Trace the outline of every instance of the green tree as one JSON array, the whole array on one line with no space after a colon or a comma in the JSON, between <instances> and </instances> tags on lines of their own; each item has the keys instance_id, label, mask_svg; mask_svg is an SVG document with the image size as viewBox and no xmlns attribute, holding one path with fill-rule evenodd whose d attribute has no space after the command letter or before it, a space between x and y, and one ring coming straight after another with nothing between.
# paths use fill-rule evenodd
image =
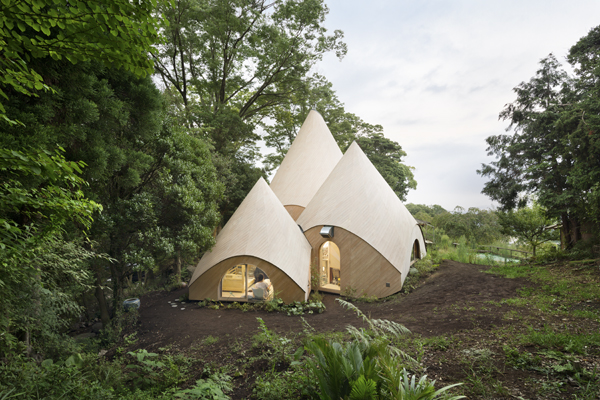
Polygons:
<instances>
[{"instance_id":1,"label":"green tree","mask_svg":"<svg viewBox=\"0 0 600 400\"><path fill-rule=\"evenodd\" d=\"M490 244L497 240L502 238L496 212L489 210L483 210L478 208L472 207L467 210L461 207L457 206L453 211L439 214L433 219L433 225L437 228L443 229L445 233L454 240L458 240L462 235L472 244Z\"/></svg>"},{"instance_id":2,"label":"green tree","mask_svg":"<svg viewBox=\"0 0 600 400\"><path fill-rule=\"evenodd\" d=\"M24 153L16 150L0 149L0 288L0 353L6 354L18 350L17 336L21 338L29 355L38 341L38 349L56 346L60 341L56 331L80 310L75 299L88 285L89 272L81 263L95 256L76 242L68 243L60 238L70 222L89 229L95 211L102 210L100 205L84 197L82 190L87 184L79 175L84 163L67 161L60 152L41 151Z\"/></svg>"},{"instance_id":3,"label":"green tree","mask_svg":"<svg viewBox=\"0 0 600 400\"><path fill-rule=\"evenodd\" d=\"M482 192L501 204L501 208L505 211L524 206L530 194L535 194L540 204L548 209L549 215L562 218L562 232L565 243L569 246L581 238L580 225L580 214L577 212L579 197L569 176L575 163L574 148L568 136L576 126L572 121L568 124L560 120L564 112L578 97L573 88L573 82L564 71L554 56L550 55L540 62L541 66L534 77L527 83L523 82L514 89L518 98L500 113L500 118L510 121L509 129L514 131L512 135L500 135L487 137L488 154L496 156L498 160L482 167L477 173L492 179L486 183Z\"/></svg>"},{"instance_id":4,"label":"green tree","mask_svg":"<svg viewBox=\"0 0 600 400\"><path fill-rule=\"evenodd\" d=\"M65 59L73 63L90 60L97 60L114 67L121 67L141 75L152 72L153 66L147 55L158 40L157 19L153 13L157 4L156 0L131 2L123 0L99 1L33 0L8 0L0 2L0 94L6 101L10 93L20 93L33 96L37 91L50 88L35 68L31 64L32 59L51 57L56 60ZM0 116L5 122L16 123L5 114L4 101L0 105Z\"/></svg>"},{"instance_id":5,"label":"green tree","mask_svg":"<svg viewBox=\"0 0 600 400\"><path fill-rule=\"evenodd\" d=\"M199 128L214 147L213 162L217 168L219 179L226 188L220 207L223 223L228 219L260 176L266 177L265 172L255 166L260 155L255 143L261 138L256 132L257 124L270 115L270 110L279 105L292 103L295 92L304 90L304 79L312 67L328 52L335 52L341 59L346 50L340 30L329 35L323 25L328 9L322 0L258 0L179 0L159 5L159 11L169 24L161 29L167 40L153 56L157 72L170 99L169 108L177 113L182 125Z\"/></svg>"},{"instance_id":6,"label":"green tree","mask_svg":"<svg viewBox=\"0 0 600 400\"><path fill-rule=\"evenodd\" d=\"M157 70L165 86L179 92L189 122L199 126L203 126L208 115L217 116L221 112L236 112L242 121L257 120L265 116L270 108L279 104L287 104L295 91L304 88L303 79L312 67L326 52L333 51L341 58L346 53L346 47L341 41L342 33L336 30L333 35L328 35L323 25L328 9L322 0L277 0L273 1L223 0L178 0L173 5L165 3L159 8L169 25L163 28L167 41L154 56ZM238 142L237 137L231 137L217 129L213 135L217 151L232 140Z\"/></svg>"},{"instance_id":7,"label":"green tree","mask_svg":"<svg viewBox=\"0 0 600 400\"><path fill-rule=\"evenodd\" d=\"M213 244L212 232L218 221L216 206L223 188L217 181L208 146L195 131L179 127L163 111L161 95L149 77L139 78L130 73L106 68L97 63L81 63L74 65L65 61L47 61L39 69L48 80L57 83L52 86L56 94L42 93L35 99L24 96L14 96L6 108L27 126L8 127L0 141L0 145L21 148L62 145L70 159L82 160L88 164L83 177L92 184L85 190L87 196L104 206L104 212L96 216L89 235L96 243L95 251L108 254L114 261L93 260L96 287L100 287L106 277L111 276L114 306L118 307L125 288L134 272L153 273L193 261ZM108 309L101 290L96 290L105 323L108 318Z\"/></svg>"},{"instance_id":8,"label":"green tree","mask_svg":"<svg viewBox=\"0 0 600 400\"><path fill-rule=\"evenodd\" d=\"M592 29L571 48L568 54L567 59L574 69L574 90L578 95L577 100L564 110L561 116L560 124L569 127L576 126L568 132L567 140L574 158L573 168L569 172L569 180L572 182L578 205L577 213L582 216L581 231L589 233L594 232L599 239L600 235L600 172L600 36L600 26Z\"/></svg>"},{"instance_id":9,"label":"green tree","mask_svg":"<svg viewBox=\"0 0 600 400\"><path fill-rule=\"evenodd\" d=\"M484 167L478 172L491 178L483 192L501 203L503 210L509 210L526 203L527 196L533 194L550 216L561 220L561 238L563 245L568 248L578 241L592 233L600 234L600 184L600 142L599 137L600 125L600 79L600 27L595 27L570 49L567 59L573 68L574 74L568 75L552 54L540 62L541 68L529 82L520 84L515 90L517 97L516 101L506 106L499 117L509 121L513 134L488 137L489 154L497 156L498 160Z\"/></svg>"},{"instance_id":10,"label":"green tree","mask_svg":"<svg viewBox=\"0 0 600 400\"><path fill-rule=\"evenodd\" d=\"M516 210L511 210L507 212L498 212L498 221L502 229L502 233L508 236L518 238L532 247L533 255L535 258L537 249L541 244L559 238L554 229L549 229L550 226L555 225L555 220L548 217L546 211L539 205L535 203L532 206L519 208Z\"/></svg>"}]
</instances>

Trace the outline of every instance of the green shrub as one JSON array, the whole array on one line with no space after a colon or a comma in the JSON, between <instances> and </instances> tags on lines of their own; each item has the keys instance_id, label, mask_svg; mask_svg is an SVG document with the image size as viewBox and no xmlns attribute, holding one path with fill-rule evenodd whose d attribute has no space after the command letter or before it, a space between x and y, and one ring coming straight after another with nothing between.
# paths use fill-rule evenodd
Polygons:
<instances>
[{"instance_id":1,"label":"green shrub","mask_svg":"<svg viewBox=\"0 0 600 400\"><path fill-rule=\"evenodd\" d=\"M45 398L110 399L120 398L118 388L123 382L123 378L119 369L103 364L97 364L95 359L88 356L77 356L68 357L64 362L53 362L50 358L39 364L33 360L22 357L15 357L8 363L0 363L0 398L40 398L40 393Z\"/></svg>"},{"instance_id":2,"label":"green shrub","mask_svg":"<svg viewBox=\"0 0 600 400\"><path fill-rule=\"evenodd\" d=\"M315 301L323 303L322 302L324 298L324 295L317 290L316 290L310 294L309 299L311 301Z\"/></svg>"},{"instance_id":3,"label":"green shrub","mask_svg":"<svg viewBox=\"0 0 600 400\"><path fill-rule=\"evenodd\" d=\"M231 377L225 374L215 374L205 379L197 380L195 385L191 388L176 391L173 395L175 397L187 400L228 400L231 398L224 393L232 392Z\"/></svg>"},{"instance_id":4,"label":"green shrub","mask_svg":"<svg viewBox=\"0 0 600 400\"><path fill-rule=\"evenodd\" d=\"M337 299L341 305L355 312L366 324L367 328L357 328L350 326L347 329L353 340L347 343L315 337L309 338L304 348L313 356L305 361L317 379L320 398L328 400L347 399L438 399L449 389L457 385L448 386L436 391L433 383L424 376L417 381L415 375L410 376L405 367L411 365L416 367L416 362L396 347L393 343L409 333L405 327L392 321L371 319L350 303ZM463 396L456 396L449 399L465 398Z\"/></svg>"},{"instance_id":5,"label":"green shrub","mask_svg":"<svg viewBox=\"0 0 600 400\"><path fill-rule=\"evenodd\" d=\"M443 236L442 234L440 241L440 245L439 247L445 250L449 249L451 245L451 240L448 235L444 234Z\"/></svg>"}]
</instances>

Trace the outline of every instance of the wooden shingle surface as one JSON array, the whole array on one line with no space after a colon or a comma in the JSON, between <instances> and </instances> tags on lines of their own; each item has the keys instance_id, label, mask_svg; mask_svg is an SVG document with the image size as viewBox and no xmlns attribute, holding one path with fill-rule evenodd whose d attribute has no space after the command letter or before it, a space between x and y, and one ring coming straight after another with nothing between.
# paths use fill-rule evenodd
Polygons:
<instances>
[{"instance_id":1,"label":"wooden shingle surface","mask_svg":"<svg viewBox=\"0 0 600 400\"><path fill-rule=\"evenodd\" d=\"M293 206L306 207L321 185L342 157L342 153L322 117L317 111L311 110L308 115L275 175L272 180L270 187L284 206Z\"/></svg>"},{"instance_id":2,"label":"wooden shingle surface","mask_svg":"<svg viewBox=\"0 0 600 400\"><path fill-rule=\"evenodd\" d=\"M422 257L426 254L423 236L417 222L360 148L355 141L322 185L296 222L306 231L316 226L328 225L340 227L354 234L366 242L386 259L401 273L403 282L409 270L412 246L418 240Z\"/></svg>"},{"instance_id":3,"label":"wooden shingle surface","mask_svg":"<svg viewBox=\"0 0 600 400\"><path fill-rule=\"evenodd\" d=\"M238 256L249 256L264 260L278 268L290 278L300 288L304 291L308 291L308 285L311 247L306 238L292 218L269 187L261 177L216 238L216 243L212 251L205 253L198 264L190 281L190 290L197 280L200 285L215 283L203 281L202 275L216 265L227 259L231 259Z\"/></svg>"}]
</instances>

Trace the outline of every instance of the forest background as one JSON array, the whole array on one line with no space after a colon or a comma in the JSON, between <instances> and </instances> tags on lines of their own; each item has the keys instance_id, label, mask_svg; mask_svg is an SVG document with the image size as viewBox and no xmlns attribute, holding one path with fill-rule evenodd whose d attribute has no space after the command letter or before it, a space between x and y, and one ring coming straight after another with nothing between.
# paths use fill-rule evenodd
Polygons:
<instances>
[{"instance_id":1,"label":"forest background","mask_svg":"<svg viewBox=\"0 0 600 400\"><path fill-rule=\"evenodd\" d=\"M278 167L309 110L315 108L323 117L343 152L355 140L401 199L417 186L401 145L385 137L382 126L371 124L348 112L325 77L312 72L316 63L328 52L342 59L346 51L342 31L327 32L323 25L328 9L323 1L186 0L165 2L8 0L2 2L0 104L1 131L0 144L0 240L0 353L53 356L63 352L64 332L73 318L96 308L105 327L119 314L126 290L136 282L179 284L186 272L214 242L215 233L227 221L256 181ZM407 206L415 216L436 226L438 236L476 246L515 238L519 210L536 210L542 216L531 229L557 225L565 250L596 240L600 224L599 76L600 28L594 28L571 49L568 59L575 71L569 76L552 55L542 61L536 77L516 87L517 100L501 111L513 132L488 138L489 150L499 160L483 167L479 173L491 179L483 191L501 205L501 211L457 208L450 213L438 206ZM257 146L261 138L272 151L263 160ZM552 231L542 229L538 236L549 241Z\"/></svg>"}]
</instances>

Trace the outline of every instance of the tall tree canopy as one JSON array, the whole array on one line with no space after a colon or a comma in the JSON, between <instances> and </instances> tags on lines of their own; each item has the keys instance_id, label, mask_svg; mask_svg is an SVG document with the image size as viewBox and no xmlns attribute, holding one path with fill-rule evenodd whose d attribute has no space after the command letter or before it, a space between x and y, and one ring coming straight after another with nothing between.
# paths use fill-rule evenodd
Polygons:
<instances>
[{"instance_id":1,"label":"tall tree canopy","mask_svg":"<svg viewBox=\"0 0 600 400\"><path fill-rule=\"evenodd\" d=\"M117 306L127 279L136 271L158 271L172 266L176 269L196 259L213 244L212 232L219 219L216 207L223 189L218 182L207 144L188 130L179 126L164 112L160 94L149 77L141 78L121 70L108 69L97 63L81 63L74 65L64 61L45 60L38 68L46 79L53 84L54 93L43 93L37 98L14 96L6 107L11 115L24 122L25 126L9 126L0 140L0 146L16 148L63 146L69 159L81 160L89 166L83 170L83 176L90 184L85 190L86 195L104 207L104 211L95 217L89 235L96 243L95 250L109 255L114 262L94 265L99 278L104 278L108 269L113 286L113 300Z\"/></svg>"},{"instance_id":2,"label":"tall tree canopy","mask_svg":"<svg viewBox=\"0 0 600 400\"><path fill-rule=\"evenodd\" d=\"M323 25L328 10L322 0L261 0L257 1L239 0L176 0L173 8L170 3L164 3L160 10L170 25L163 27L167 42L154 57L157 70L166 88L174 89L180 96L183 109L192 124L202 126L211 115L217 115L223 111L234 111L242 121L258 120L266 115L270 107L289 102L294 92L304 86L303 79L310 69L326 52L333 51L341 58L347 49L341 41L342 33L336 30L333 35L328 35ZM218 151L232 137L221 135L215 143Z\"/></svg>"},{"instance_id":3,"label":"tall tree canopy","mask_svg":"<svg viewBox=\"0 0 600 400\"><path fill-rule=\"evenodd\" d=\"M74 63L93 59L114 67L121 67L140 75L151 73L153 69L152 63L147 54L158 40L157 19L153 13L158 1L137 1L115 0L107 1L29 0L5 0L0 3L0 82L0 95L4 98L0 106L0 118L9 123L15 122L6 116L3 105L11 91L31 95L41 89L50 89L39 73L31 64L32 58L40 58L51 57L56 60L66 59Z\"/></svg>"},{"instance_id":4,"label":"tall tree canopy","mask_svg":"<svg viewBox=\"0 0 600 400\"><path fill-rule=\"evenodd\" d=\"M600 108L600 26L593 29L570 50L568 60L576 72L571 76L567 74L553 55L541 60L539 70L529 82L523 82L515 88L517 100L505 106L499 117L510 122L508 129L513 133L487 137L488 154L496 156L498 160L483 166L477 173L490 178L482 192L500 203L503 210L511 210L525 205L528 195L534 194L549 216L561 219L563 244L569 247L592 231L600 232L600 220L598 211L600 204L600 142L599 138L600 122L598 115Z\"/></svg>"},{"instance_id":5,"label":"tall tree canopy","mask_svg":"<svg viewBox=\"0 0 600 400\"><path fill-rule=\"evenodd\" d=\"M217 168L219 179L226 189L219 207L225 223L260 176L267 176L256 164L261 156L255 144L261 138L256 132L257 125L276 106L293 103L295 93L306 89L305 78L312 67L328 52L334 52L341 58L347 50L339 30L329 35L323 25L328 9L322 0L177 0L160 4L158 9L168 24L161 29L167 40L153 56L157 72L170 99L169 106L178 116L181 124L198 129L213 145L213 161Z\"/></svg>"}]
</instances>

